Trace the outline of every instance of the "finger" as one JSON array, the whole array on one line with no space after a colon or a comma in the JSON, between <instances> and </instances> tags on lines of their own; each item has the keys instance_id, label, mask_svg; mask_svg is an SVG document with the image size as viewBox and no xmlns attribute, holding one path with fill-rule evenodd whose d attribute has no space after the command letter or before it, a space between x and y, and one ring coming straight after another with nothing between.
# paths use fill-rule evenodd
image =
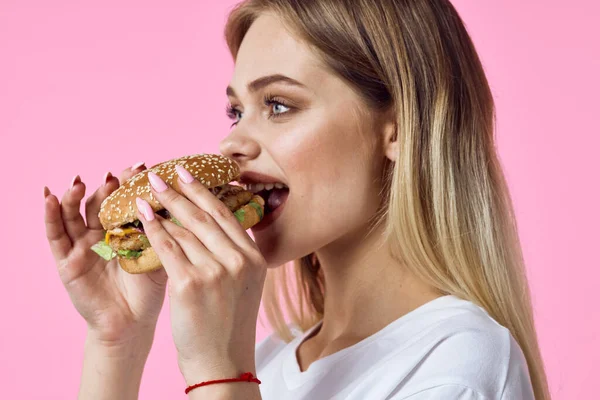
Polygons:
<instances>
[{"instance_id":1,"label":"finger","mask_svg":"<svg viewBox=\"0 0 600 400\"><path fill-rule=\"evenodd\" d=\"M86 221L89 228L98 230L103 229L98 216L101 205L105 198L120 186L119 182L123 183L146 168L143 162L139 162L121 172L119 179L114 178L110 172L107 173L104 178L104 185L99 188L95 193L86 200Z\"/></svg>"},{"instance_id":2,"label":"finger","mask_svg":"<svg viewBox=\"0 0 600 400\"><path fill-rule=\"evenodd\" d=\"M224 267L214 258L212 253L204 246L192 232L185 228L179 226L174 223L159 216L156 216L167 233L177 241L189 260L193 265L202 267L205 272L208 269L217 272Z\"/></svg>"},{"instance_id":3,"label":"finger","mask_svg":"<svg viewBox=\"0 0 600 400\"><path fill-rule=\"evenodd\" d=\"M191 264L187 257L175 239L165 230L160 222L157 218L148 202L138 197L136 200L138 219L142 222L145 233L149 241L151 246L155 251L169 278L179 282L183 281L191 268Z\"/></svg>"},{"instance_id":4,"label":"finger","mask_svg":"<svg viewBox=\"0 0 600 400\"><path fill-rule=\"evenodd\" d=\"M126 181L137 174L138 173L146 169L145 163L143 162L139 162L135 164L130 168L128 168L122 171L119 178L119 181L121 185Z\"/></svg>"},{"instance_id":5,"label":"finger","mask_svg":"<svg viewBox=\"0 0 600 400\"><path fill-rule=\"evenodd\" d=\"M62 216L65 229L72 241L76 240L85 233L87 228L84 219L80 212L81 201L85 194L85 186L78 174L73 180L70 189L63 195L60 206Z\"/></svg>"},{"instance_id":6,"label":"finger","mask_svg":"<svg viewBox=\"0 0 600 400\"><path fill-rule=\"evenodd\" d=\"M100 230L104 229L98 217L101 205L104 200L111 193L119 187L119 182L109 171L104 178L104 184L93 193L86 201L85 210L87 226L91 229Z\"/></svg>"},{"instance_id":7,"label":"finger","mask_svg":"<svg viewBox=\"0 0 600 400\"><path fill-rule=\"evenodd\" d=\"M225 255L233 248L238 248L221 228L211 215L171 188L159 177L151 171L148 175L155 196L159 203L169 211L183 226L194 234L200 241L215 257L219 262L223 263L227 262ZM223 204L227 212L231 213Z\"/></svg>"},{"instance_id":8,"label":"finger","mask_svg":"<svg viewBox=\"0 0 600 400\"><path fill-rule=\"evenodd\" d=\"M72 247L72 243L64 228L59 202L56 196L50 193L49 189L45 186L44 190L45 200L45 221L46 235L52 252L55 259L61 260L67 257Z\"/></svg>"},{"instance_id":9,"label":"finger","mask_svg":"<svg viewBox=\"0 0 600 400\"><path fill-rule=\"evenodd\" d=\"M255 244L235 216L224 203L215 196L201 183L196 179L184 168L178 165L176 169L180 176L178 181L181 191L190 202L207 213L217 224L228 238L240 248L245 249L255 249ZM213 252L212 247L218 243L211 241L210 245L202 237L198 236L207 246ZM214 237L213 240L220 240L220 237Z\"/></svg>"}]
</instances>

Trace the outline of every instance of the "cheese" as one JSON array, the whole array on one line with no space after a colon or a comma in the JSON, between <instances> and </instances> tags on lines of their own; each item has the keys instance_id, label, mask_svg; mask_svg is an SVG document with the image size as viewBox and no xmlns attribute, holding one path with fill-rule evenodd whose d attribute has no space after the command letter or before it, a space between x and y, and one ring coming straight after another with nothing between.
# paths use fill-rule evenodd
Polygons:
<instances>
[{"instance_id":1,"label":"cheese","mask_svg":"<svg viewBox=\"0 0 600 400\"><path fill-rule=\"evenodd\" d=\"M120 237L133 233L141 233L138 229L132 228L124 228L126 229L119 228L115 228L115 229L108 231L107 232L105 238L105 243L107 243L108 245L111 236L116 236Z\"/></svg>"}]
</instances>

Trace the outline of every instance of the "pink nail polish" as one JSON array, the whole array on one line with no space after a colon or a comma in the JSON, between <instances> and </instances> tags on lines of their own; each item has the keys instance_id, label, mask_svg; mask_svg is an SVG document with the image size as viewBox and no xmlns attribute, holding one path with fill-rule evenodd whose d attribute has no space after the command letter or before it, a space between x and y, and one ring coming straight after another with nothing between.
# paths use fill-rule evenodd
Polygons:
<instances>
[{"instance_id":1,"label":"pink nail polish","mask_svg":"<svg viewBox=\"0 0 600 400\"><path fill-rule=\"evenodd\" d=\"M112 176L111 172L107 172L104 177L104 183L107 184Z\"/></svg>"},{"instance_id":2,"label":"pink nail polish","mask_svg":"<svg viewBox=\"0 0 600 400\"><path fill-rule=\"evenodd\" d=\"M151 184L155 191L159 193L162 192L168 188L166 184L159 176L154 173L150 171L149 173L148 171L148 177Z\"/></svg>"},{"instance_id":3,"label":"pink nail polish","mask_svg":"<svg viewBox=\"0 0 600 400\"><path fill-rule=\"evenodd\" d=\"M145 164L145 162L139 162L135 164L131 167L131 170L133 171L139 168Z\"/></svg>"},{"instance_id":4,"label":"pink nail polish","mask_svg":"<svg viewBox=\"0 0 600 400\"><path fill-rule=\"evenodd\" d=\"M190 172L186 170L183 166L177 165L176 164L175 168L181 180L185 183L191 183L195 180L194 179Z\"/></svg>"},{"instance_id":5,"label":"pink nail polish","mask_svg":"<svg viewBox=\"0 0 600 400\"><path fill-rule=\"evenodd\" d=\"M78 175L74 177L71 183L71 187L72 189L75 185L76 184L81 182L80 176Z\"/></svg>"},{"instance_id":6,"label":"pink nail polish","mask_svg":"<svg viewBox=\"0 0 600 400\"><path fill-rule=\"evenodd\" d=\"M136 204L139 210L147 221L151 221L155 219L154 213L151 207L148 202L138 197L136 199Z\"/></svg>"}]
</instances>

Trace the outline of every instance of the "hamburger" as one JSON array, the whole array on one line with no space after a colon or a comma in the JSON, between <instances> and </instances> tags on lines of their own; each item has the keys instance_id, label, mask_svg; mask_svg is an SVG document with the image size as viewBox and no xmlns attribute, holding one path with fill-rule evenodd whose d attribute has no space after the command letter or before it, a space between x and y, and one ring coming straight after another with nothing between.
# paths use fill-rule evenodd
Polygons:
<instances>
[{"instance_id":1,"label":"hamburger","mask_svg":"<svg viewBox=\"0 0 600 400\"><path fill-rule=\"evenodd\" d=\"M182 194L177 178L176 165L181 165L232 211L244 229L248 229L262 220L265 210L265 201L261 196L246 190L241 186L228 184L239 177L239 166L233 160L219 155L207 154L196 154L175 159L158 164L133 176L107 197L100 206L99 219L105 231L105 239L92 246L92 250L108 261L116 256L122 269L133 274L150 272L163 267L151 245L137 216L136 196L148 202L156 214L177 224L182 225L157 200L151 191L148 176L149 171L154 172L174 190Z\"/></svg>"}]
</instances>

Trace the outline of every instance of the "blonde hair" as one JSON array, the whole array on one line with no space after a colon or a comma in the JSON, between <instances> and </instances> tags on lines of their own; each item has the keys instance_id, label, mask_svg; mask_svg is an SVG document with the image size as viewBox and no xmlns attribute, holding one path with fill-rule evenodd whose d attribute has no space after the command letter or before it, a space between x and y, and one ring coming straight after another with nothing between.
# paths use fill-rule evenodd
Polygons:
<instances>
[{"instance_id":1,"label":"blonde hair","mask_svg":"<svg viewBox=\"0 0 600 400\"><path fill-rule=\"evenodd\" d=\"M398 129L396 133L400 148L398 159L387 167L384 206L376 224L382 224L395 258L411 269L417 276L443 293L455 295L481 306L499 323L509 329L525 355L536 399L551 399L536 334L530 296L511 198L494 143L495 109L492 94L480 60L463 22L448 0L249 0L238 5L231 12L225 30L226 40L234 60L246 32L262 12L273 12L300 38L318 50L325 65L355 88L370 110L393 109ZM285 266L269 270L263 296L263 306L269 323L284 340L289 341L293 337L282 313L287 312L292 322L305 331L323 318L324 300L323 282L316 257L312 254L292 262L292 277ZM295 288L288 279L295 278Z\"/></svg>"}]
</instances>

